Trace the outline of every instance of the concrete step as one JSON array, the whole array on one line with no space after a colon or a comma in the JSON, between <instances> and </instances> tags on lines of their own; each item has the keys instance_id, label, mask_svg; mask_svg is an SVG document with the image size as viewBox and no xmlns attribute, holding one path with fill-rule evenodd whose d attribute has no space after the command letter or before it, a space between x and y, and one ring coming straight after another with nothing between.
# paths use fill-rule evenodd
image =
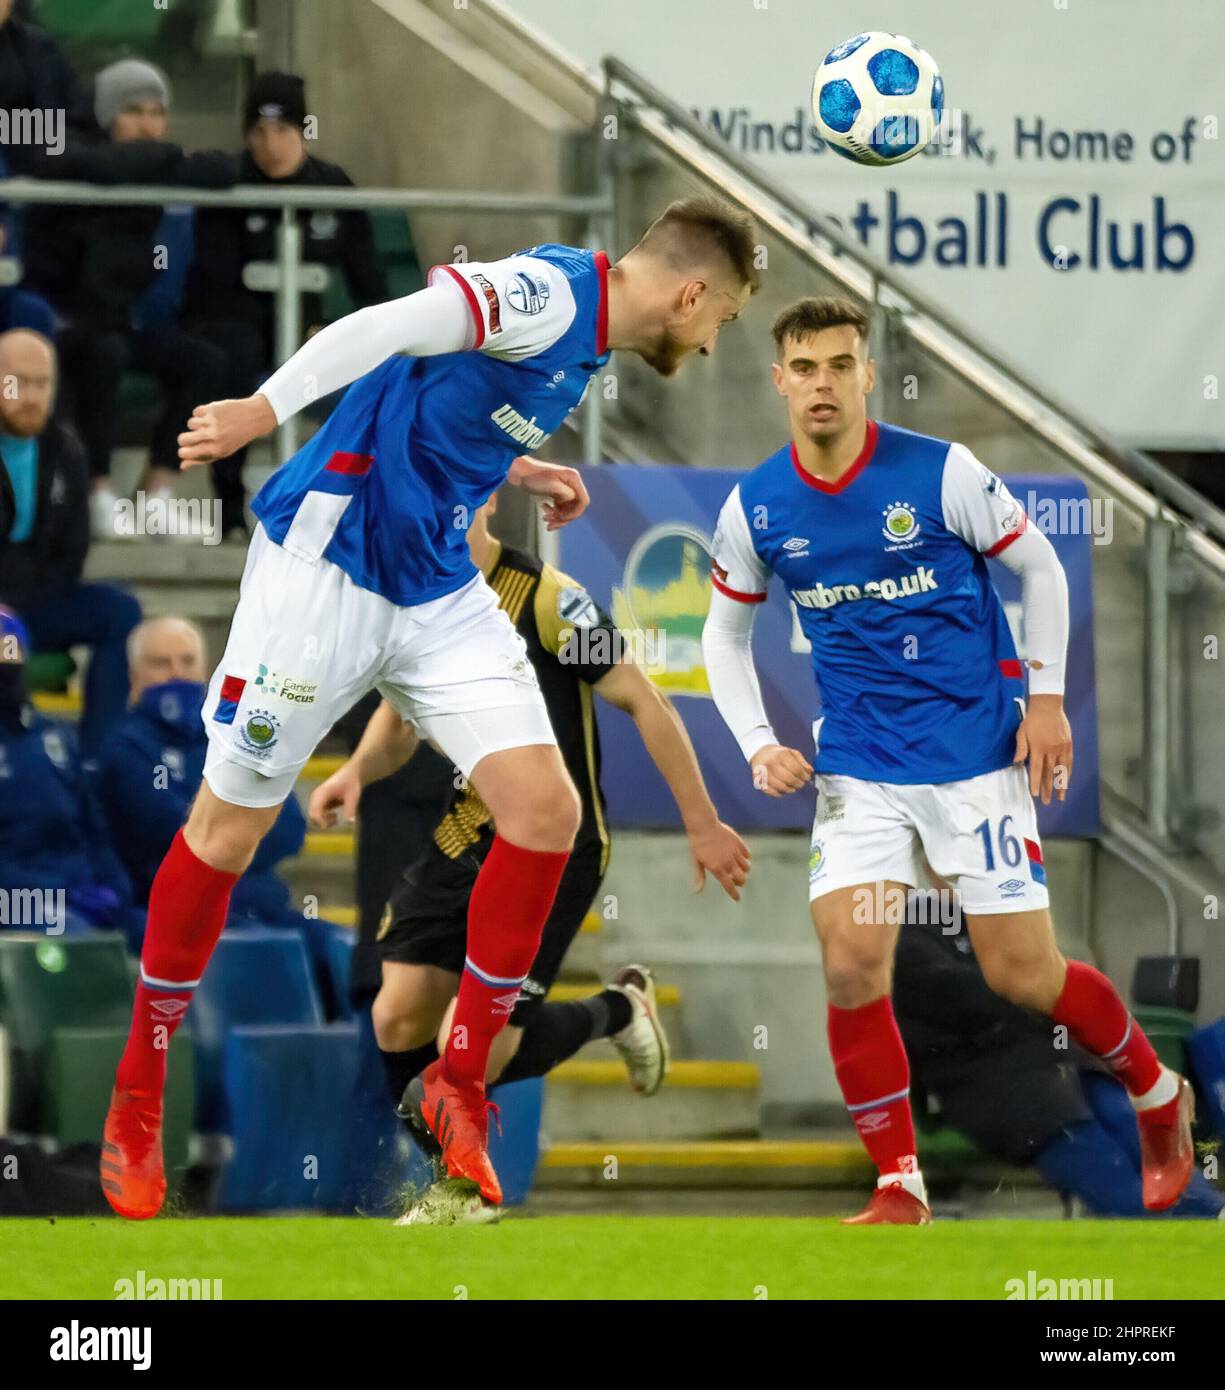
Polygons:
<instances>
[{"instance_id":1,"label":"concrete step","mask_svg":"<svg viewBox=\"0 0 1225 1390\"><path fill-rule=\"evenodd\" d=\"M751 1063L675 1060L667 1079L657 1096L645 1099L629 1089L625 1068L620 1061L573 1060L562 1064L547 1076L543 1130L551 1143L576 1142L611 1144L627 1141L674 1141L752 1137L760 1130L760 1072Z\"/></svg>"},{"instance_id":2,"label":"concrete step","mask_svg":"<svg viewBox=\"0 0 1225 1390\"><path fill-rule=\"evenodd\" d=\"M625 1187L639 1189L834 1188L867 1183L875 1170L857 1137L843 1139L813 1140L750 1139L746 1140L567 1142L554 1143L542 1154L535 1185L541 1189Z\"/></svg>"}]
</instances>

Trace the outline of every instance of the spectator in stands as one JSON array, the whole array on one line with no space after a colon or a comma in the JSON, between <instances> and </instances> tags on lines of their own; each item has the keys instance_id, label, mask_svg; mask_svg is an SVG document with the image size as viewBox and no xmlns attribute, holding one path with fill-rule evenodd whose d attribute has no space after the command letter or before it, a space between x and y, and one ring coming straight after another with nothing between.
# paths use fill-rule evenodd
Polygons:
<instances>
[{"instance_id":1,"label":"spectator in stands","mask_svg":"<svg viewBox=\"0 0 1225 1390\"><path fill-rule=\"evenodd\" d=\"M136 900L145 905L157 868L183 823L202 779L207 740L201 714L207 683L207 657L202 632L191 622L174 616L145 620L129 635L128 650L132 703L99 760L100 797L111 826L113 840L131 878ZM300 852L305 836L305 820L297 801L289 797L251 865L234 890L230 908L235 916L273 923L290 912L297 926L301 915L291 909L288 887L274 875L275 864Z\"/></svg>"},{"instance_id":2,"label":"spectator in stands","mask_svg":"<svg viewBox=\"0 0 1225 1390\"><path fill-rule=\"evenodd\" d=\"M275 262L280 209L203 209L197 218L196 249L184 297L184 321L191 330L224 347L231 367L224 394L231 397L249 396L276 365L275 294L247 289L243 282L243 268L252 261ZM345 170L307 153L304 81L295 75L270 71L255 77L244 108L244 150L239 159L239 183L263 186L300 186L353 187ZM370 218L363 212L336 213L322 209L299 213L304 261L340 269L355 307L364 307L390 298L387 279L376 252ZM213 465L215 489L222 502L223 534L245 528L242 471L245 450ZM320 295L303 296L303 320L310 332L324 323Z\"/></svg>"},{"instance_id":3,"label":"spectator in stands","mask_svg":"<svg viewBox=\"0 0 1225 1390\"><path fill-rule=\"evenodd\" d=\"M30 701L25 668L31 641L17 613L0 607L0 927L41 929L53 935L97 927L123 926L130 903L130 885L114 852L83 768L74 729L41 716Z\"/></svg>"},{"instance_id":4,"label":"spectator in stands","mask_svg":"<svg viewBox=\"0 0 1225 1390\"><path fill-rule=\"evenodd\" d=\"M15 14L13 0L0 0L0 92L5 110L51 112L66 123L78 123L83 116L85 104L81 86L71 65L55 40L38 26ZM12 176L31 173L40 153L35 148L18 144L8 144L0 148L3 165L0 172Z\"/></svg>"},{"instance_id":5,"label":"spectator in stands","mask_svg":"<svg viewBox=\"0 0 1225 1390\"><path fill-rule=\"evenodd\" d=\"M0 0L0 92L5 110L45 113L40 134L52 141L63 137L70 122L78 122L85 105L76 73L55 41L46 32L14 12L13 0ZM45 300L27 290L5 285L0 288L0 333L19 326L32 329L53 338L56 325L54 313ZM26 175L40 156L38 148L21 143L10 135L10 142L0 147L0 177ZM0 255L21 257L20 210L0 206ZM49 115L52 127L45 123Z\"/></svg>"},{"instance_id":6,"label":"spectator in stands","mask_svg":"<svg viewBox=\"0 0 1225 1390\"><path fill-rule=\"evenodd\" d=\"M1181 1200L1166 1213L1148 1213L1142 1203L1139 1143L1134 1109L1125 1090L1098 1059L1073 1044L1057 1049L1050 1020L1005 1001L987 985L964 930L948 934L939 923L918 925L913 914L899 936L895 965L894 1010L911 1065L914 1088L937 1102L941 1119L995 1159L1018 1166L1033 1165L1050 1186L1081 1201L1095 1215L1118 1217L1154 1216L1220 1218L1225 1200L1197 1170Z\"/></svg>"},{"instance_id":7,"label":"spectator in stands","mask_svg":"<svg viewBox=\"0 0 1225 1390\"><path fill-rule=\"evenodd\" d=\"M113 585L82 582L81 576L89 544L88 471L80 443L71 432L50 418L56 390L56 360L51 343L31 331L15 330L0 336L0 601L20 611L36 652L64 651L79 644L92 649L85 680L80 742L87 756L95 756L113 723L122 715L127 695L126 637L140 619L140 606L131 594Z\"/></svg>"},{"instance_id":8,"label":"spectator in stands","mask_svg":"<svg viewBox=\"0 0 1225 1390\"><path fill-rule=\"evenodd\" d=\"M132 632L128 644L132 706L108 742L97 769L98 798L108 820L112 840L130 878L137 905L147 906L150 888L159 865L184 822L202 780L208 741L200 714L206 692L207 666L204 636L194 624L177 616L146 620ZM306 832L305 819L297 800L290 796L233 892L227 928L255 925L302 929L329 1015L341 1011L342 1004L333 985L327 946L333 924L307 916L291 902L289 888L276 874L277 865L301 852ZM143 914L128 938L133 950L138 952L143 936Z\"/></svg>"},{"instance_id":9,"label":"spectator in stands","mask_svg":"<svg viewBox=\"0 0 1225 1390\"><path fill-rule=\"evenodd\" d=\"M168 224L163 210L155 205L32 206L26 216L25 286L49 301L63 322L58 338L69 410L85 443L93 486L94 534L114 535L115 497L110 481L111 452L116 441L119 389L124 372L131 368L156 376L166 399L150 445L146 496L164 505L172 496L178 467L177 438L195 404L219 396L228 369L222 349L167 322L146 323L139 311L140 301L162 271L177 272L177 258L168 265L154 252ZM70 137L62 155L38 158L30 172L41 177L102 183L223 187L231 184L237 168L232 157L215 151L188 155L166 139L169 88L160 71L143 61L128 58L103 69L94 80L93 128ZM178 252L185 264L191 250L182 246Z\"/></svg>"}]
</instances>

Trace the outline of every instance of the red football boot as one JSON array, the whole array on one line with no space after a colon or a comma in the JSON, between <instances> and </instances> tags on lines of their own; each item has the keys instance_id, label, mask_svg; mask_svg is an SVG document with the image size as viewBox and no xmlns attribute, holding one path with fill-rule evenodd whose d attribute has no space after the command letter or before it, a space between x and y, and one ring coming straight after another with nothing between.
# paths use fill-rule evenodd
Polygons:
<instances>
[{"instance_id":1,"label":"red football boot","mask_svg":"<svg viewBox=\"0 0 1225 1390\"><path fill-rule=\"evenodd\" d=\"M1142 1194L1144 1207L1151 1211L1166 1210L1177 1202L1190 1181L1194 1157L1191 1123L1194 1116L1194 1095L1187 1079L1180 1076L1178 1092L1174 1100L1151 1111L1139 1111L1137 1115L1142 1161Z\"/></svg>"},{"instance_id":2,"label":"red football boot","mask_svg":"<svg viewBox=\"0 0 1225 1390\"><path fill-rule=\"evenodd\" d=\"M139 1220L152 1218L161 1210L166 1190L162 1153L162 1099L143 1091L124 1091L114 1088L106 1118L100 1163L101 1186L110 1205L116 1213L128 1219Z\"/></svg>"},{"instance_id":3,"label":"red football boot","mask_svg":"<svg viewBox=\"0 0 1225 1390\"><path fill-rule=\"evenodd\" d=\"M858 1215L843 1219L842 1224L854 1225L879 1224L921 1225L931 1224L932 1218L928 1206L912 1194L898 1181L885 1186L876 1188L865 1209Z\"/></svg>"},{"instance_id":4,"label":"red football boot","mask_svg":"<svg viewBox=\"0 0 1225 1390\"><path fill-rule=\"evenodd\" d=\"M484 1085L476 1082L456 1083L447 1078L441 1057L408 1085L399 1111L411 1124L422 1146L429 1155L440 1155L449 1176L473 1182L486 1202L502 1204L502 1191L487 1151L487 1110L493 1108L486 1100Z\"/></svg>"}]
</instances>

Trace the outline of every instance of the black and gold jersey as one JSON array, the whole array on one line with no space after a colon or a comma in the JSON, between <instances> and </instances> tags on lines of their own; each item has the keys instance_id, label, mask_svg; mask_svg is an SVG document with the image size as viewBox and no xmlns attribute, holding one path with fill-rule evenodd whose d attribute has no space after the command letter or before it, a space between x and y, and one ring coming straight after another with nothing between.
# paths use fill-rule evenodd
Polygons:
<instances>
[{"instance_id":1,"label":"black and gold jersey","mask_svg":"<svg viewBox=\"0 0 1225 1390\"><path fill-rule=\"evenodd\" d=\"M525 641L563 758L581 798L583 813L574 851L599 844L601 871L606 864L609 850L604 798L600 786L600 750L594 712L592 686L615 666L622 641L610 617L577 581L525 552L502 546L486 577L500 604ZM434 833L435 844L449 859L457 859L468 849L492 838L491 816L471 784L458 790Z\"/></svg>"}]
</instances>

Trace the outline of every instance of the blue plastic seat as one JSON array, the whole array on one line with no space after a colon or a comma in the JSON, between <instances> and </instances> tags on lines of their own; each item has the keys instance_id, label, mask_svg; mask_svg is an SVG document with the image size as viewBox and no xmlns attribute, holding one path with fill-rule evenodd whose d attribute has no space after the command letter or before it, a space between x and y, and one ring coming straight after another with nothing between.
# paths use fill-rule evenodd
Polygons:
<instances>
[{"instance_id":1,"label":"blue plastic seat","mask_svg":"<svg viewBox=\"0 0 1225 1390\"><path fill-rule=\"evenodd\" d=\"M223 1052L227 1038L235 1029L252 1025L274 1024L319 1027L324 1021L301 932L291 929L250 928L222 935L196 994L190 1017L196 1052L196 1129L205 1132L230 1131L229 1099L223 1076Z\"/></svg>"},{"instance_id":2,"label":"blue plastic seat","mask_svg":"<svg viewBox=\"0 0 1225 1390\"><path fill-rule=\"evenodd\" d=\"M336 1210L343 1208L349 1183L351 1129L359 1061L358 1032L354 1024L334 1024L326 1027L270 1025L235 1027L224 1048L223 1085L229 1102L234 1153L222 1174L217 1196L220 1208L227 1211L253 1211L277 1209Z\"/></svg>"}]
</instances>

